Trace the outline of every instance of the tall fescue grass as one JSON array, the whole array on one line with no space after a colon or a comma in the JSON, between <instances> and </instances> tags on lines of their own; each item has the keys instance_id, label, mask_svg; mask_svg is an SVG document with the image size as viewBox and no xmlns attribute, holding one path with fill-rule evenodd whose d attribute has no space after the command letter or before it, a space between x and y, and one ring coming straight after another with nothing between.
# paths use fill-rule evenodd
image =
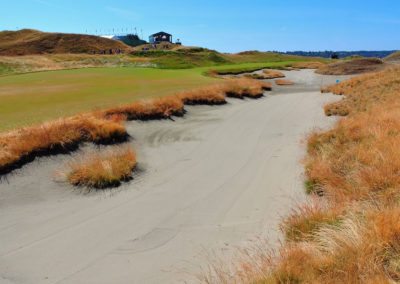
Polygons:
<instances>
[{"instance_id":1,"label":"tall fescue grass","mask_svg":"<svg viewBox=\"0 0 400 284\"><path fill-rule=\"evenodd\" d=\"M42 125L34 127L28 127L4 134L0 136L0 174L5 174L15 169L32 160L36 157L51 154L66 153L77 148L79 143L86 141L101 144L108 144L125 141L128 135L123 125L117 122L102 119L87 115L83 115L66 119L62 119L46 123Z\"/></svg>"},{"instance_id":2,"label":"tall fescue grass","mask_svg":"<svg viewBox=\"0 0 400 284\"><path fill-rule=\"evenodd\" d=\"M265 69L264 71L263 69L263 75L265 79L272 79L283 78L285 77L284 73L281 72L276 70Z\"/></svg>"},{"instance_id":3,"label":"tall fescue grass","mask_svg":"<svg viewBox=\"0 0 400 284\"><path fill-rule=\"evenodd\" d=\"M136 156L134 151L128 147L109 150L102 152L90 153L79 159L73 161L69 163L65 175L68 182L75 186L83 186L89 188L103 189L109 187L115 187L120 185L122 181L127 181L132 179L132 173L136 165Z\"/></svg>"},{"instance_id":4,"label":"tall fescue grass","mask_svg":"<svg viewBox=\"0 0 400 284\"><path fill-rule=\"evenodd\" d=\"M112 117L116 115L120 115L125 116L127 120L140 120L159 119L163 119L168 118L172 116L182 116L184 113L184 106L182 100L175 96L168 97L160 98L149 100L145 100L137 102L131 104L109 109L103 112L105 117Z\"/></svg>"},{"instance_id":5,"label":"tall fescue grass","mask_svg":"<svg viewBox=\"0 0 400 284\"><path fill-rule=\"evenodd\" d=\"M226 96L242 98L246 97L257 98L262 96L265 90L271 90L271 84L250 79L228 79L219 84L183 92L174 96L145 100L105 110L100 110L89 113L42 124L42 125L24 128L0 135L0 175L8 173L16 169L40 156L69 152L76 149L81 142L92 142L98 144L111 144L125 141L128 136L126 129L122 123L126 120L166 119L172 116L184 116L184 104L226 104Z\"/></svg>"},{"instance_id":6,"label":"tall fescue grass","mask_svg":"<svg viewBox=\"0 0 400 284\"><path fill-rule=\"evenodd\" d=\"M189 91L186 91L178 94L178 98L180 98L184 104L189 105L196 105L200 104L211 105L220 105L226 103L226 88L224 84L212 85L214 86L205 87Z\"/></svg>"},{"instance_id":7,"label":"tall fescue grass","mask_svg":"<svg viewBox=\"0 0 400 284\"><path fill-rule=\"evenodd\" d=\"M250 98L258 98L263 96L264 91L268 91L272 89L272 84L269 82L265 82L252 79L244 78L237 79L227 79L225 84L225 92L228 97L239 98L249 97Z\"/></svg>"},{"instance_id":8,"label":"tall fescue grass","mask_svg":"<svg viewBox=\"0 0 400 284\"><path fill-rule=\"evenodd\" d=\"M400 67L373 74L364 75L327 88L328 90L347 96L342 102L349 110L349 115L341 120L329 131L312 133L308 140L308 152L305 162L308 190L312 196L311 201L295 209L282 221L281 228L286 238L278 250L274 252L268 251L264 244L256 244L257 249L244 250L234 270L225 270L218 266L204 277L206 283L210 278L219 283L396 283L400 281L400 126Z\"/></svg>"}]
</instances>

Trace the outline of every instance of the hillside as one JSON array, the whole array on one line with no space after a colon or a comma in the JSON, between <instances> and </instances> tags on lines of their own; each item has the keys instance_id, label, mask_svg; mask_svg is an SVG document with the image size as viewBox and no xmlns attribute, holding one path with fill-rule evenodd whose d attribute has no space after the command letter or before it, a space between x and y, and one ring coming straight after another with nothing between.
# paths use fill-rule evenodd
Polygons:
<instances>
[{"instance_id":1,"label":"hillside","mask_svg":"<svg viewBox=\"0 0 400 284\"><path fill-rule=\"evenodd\" d=\"M320 74L329 75L345 75L358 74L376 71L382 70L386 66L382 60L377 58L357 58L357 59L341 61L326 65L315 71Z\"/></svg>"},{"instance_id":2,"label":"hillside","mask_svg":"<svg viewBox=\"0 0 400 284\"><path fill-rule=\"evenodd\" d=\"M177 69L198 67L219 65L222 64L228 64L232 63L229 59L225 58L222 54L216 51L198 47L200 48L195 47L191 48L178 46L170 44L170 49L154 49L141 51L137 50L130 54L136 57L141 57L150 59L152 63L156 64L160 68Z\"/></svg>"},{"instance_id":3,"label":"hillside","mask_svg":"<svg viewBox=\"0 0 400 284\"><path fill-rule=\"evenodd\" d=\"M237 64L254 63L260 63L287 62L291 64L295 62L306 62L310 61L325 62L325 59L319 58L296 56L270 52L248 51L234 54L222 53L210 49L199 47L189 47L171 44L165 44L159 45L154 49L150 44L135 47L135 50L131 54L131 55L138 58L146 58L160 68L165 68L174 69L200 67Z\"/></svg>"},{"instance_id":4,"label":"hillside","mask_svg":"<svg viewBox=\"0 0 400 284\"><path fill-rule=\"evenodd\" d=\"M326 58L330 58L334 54L338 55L340 59L352 56L372 57L379 58L384 58L397 51L393 50L391 50L385 51L387 50L379 51L365 51L361 50L359 51L296 51L286 52L286 54L305 56L321 57Z\"/></svg>"},{"instance_id":5,"label":"hillside","mask_svg":"<svg viewBox=\"0 0 400 284\"><path fill-rule=\"evenodd\" d=\"M28 29L25 29L17 31L6 31L0 32L0 55L5 55L9 56L20 55L49 54L74 53L99 53L106 50L114 49L119 49L125 52L130 50L131 48L122 42L96 36L76 34L54 33L49 33Z\"/></svg>"},{"instance_id":6,"label":"hillside","mask_svg":"<svg viewBox=\"0 0 400 284\"><path fill-rule=\"evenodd\" d=\"M399 51L397 52L396 52L386 57L384 60L388 62L398 62L396 63L400 62L400 51Z\"/></svg>"}]
</instances>

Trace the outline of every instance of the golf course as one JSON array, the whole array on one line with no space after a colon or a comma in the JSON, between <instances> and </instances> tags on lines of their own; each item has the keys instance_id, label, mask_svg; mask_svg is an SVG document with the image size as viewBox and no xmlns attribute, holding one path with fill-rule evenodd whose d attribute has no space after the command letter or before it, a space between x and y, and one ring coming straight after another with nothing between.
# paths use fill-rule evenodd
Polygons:
<instances>
[{"instance_id":1,"label":"golf course","mask_svg":"<svg viewBox=\"0 0 400 284\"><path fill-rule=\"evenodd\" d=\"M400 2L366 0L359 3L341 0L330 3L322 1L181 1L95 0L81 1L24 0L2 2L0 36L0 284L310 284L400 284L400 37L395 36L400 28Z\"/></svg>"}]
</instances>

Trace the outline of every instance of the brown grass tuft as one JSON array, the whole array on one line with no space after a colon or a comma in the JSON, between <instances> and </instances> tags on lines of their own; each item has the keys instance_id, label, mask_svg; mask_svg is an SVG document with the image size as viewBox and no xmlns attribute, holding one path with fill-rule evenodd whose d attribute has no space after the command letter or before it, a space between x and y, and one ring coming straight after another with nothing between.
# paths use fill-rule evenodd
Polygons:
<instances>
[{"instance_id":1,"label":"brown grass tuft","mask_svg":"<svg viewBox=\"0 0 400 284\"><path fill-rule=\"evenodd\" d=\"M264 71L263 69L264 78L267 79L271 79L284 78L285 76L282 72L275 70L265 69Z\"/></svg>"},{"instance_id":2,"label":"brown grass tuft","mask_svg":"<svg viewBox=\"0 0 400 284\"><path fill-rule=\"evenodd\" d=\"M241 98L247 97L252 98L258 98L263 96L264 91L272 89L272 84L268 82L265 82L253 79L243 78L237 79L230 79L226 80L224 91L228 97Z\"/></svg>"},{"instance_id":3,"label":"brown grass tuft","mask_svg":"<svg viewBox=\"0 0 400 284\"><path fill-rule=\"evenodd\" d=\"M293 85L294 83L293 81L289 80L282 79L278 79L274 81L276 82L275 83L278 85L286 86L289 85Z\"/></svg>"},{"instance_id":4,"label":"brown grass tuft","mask_svg":"<svg viewBox=\"0 0 400 284\"><path fill-rule=\"evenodd\" d=\"M69 168L66 174L66 178L68 182L75 186L84 186L90 188L95 188L99 189L118 186L124 181L130 180L132 177L132 172L136 165L136 156L133 150L127 147L128 148L122 148L111 150L101 153L92 153L78 160L69 163Z\"/></svg>"},{"instance_id":5,"label":"brown grass tuft","mask_svg":"<svg viewBox=\"0 0 400 284\"><path fill-rule=\"evenodd\" d=\"M150 100L145 100L127 105L122 106L106 110L104 113L104 117L113 117L117 115L125 116L129 120L138 120L161 119L169 118L172 116L182 116L184 113L184 106L182 100L177 97L170 96L172 97L167 97L154 99Z\"/></svg>"},{"instance_id":6,"label":"brown grass tuft","mask_svg":"<svg viewBox=\"0 0 400 284\"><path fill-rule=\"evenodd\" d=\"M223 84L222 84L196 89L178 94L178 97L182 100L184 104L191 105L203 104L210 105L220 105L226 103L225 94L225 88Z\"/></svg>"},{"instance_id":7,"label":"brown grass tuft","mask_svg":"<svg viewBox=\"0 0 400 284\"><path fill-rule=\"evenodd\" d=\"M287 240L290 241L301 241L312 240L315 233L322 227L328 225L339 225L341 220L340 215L344 209L340 207L329 207L329 204L321 200L317 196L307 203L300 205L289 214L283 221L281 225L281 229L284 233Z\"/></svg>"}]
</instances>

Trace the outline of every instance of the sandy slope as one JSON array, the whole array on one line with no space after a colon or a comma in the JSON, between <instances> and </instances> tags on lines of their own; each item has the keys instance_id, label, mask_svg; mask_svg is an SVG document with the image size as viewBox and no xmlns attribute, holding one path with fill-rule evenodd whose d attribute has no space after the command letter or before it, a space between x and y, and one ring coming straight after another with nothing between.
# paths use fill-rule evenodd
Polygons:
<instances>
[{"instance_id":1,"label":"sandy slope","mask_svg":"<svg viewBox=\"0 0 400 284\"><path fill-rule=\"evenodd\" d=\"M305 149L300 140L314 127L325 127L334 121L322 115L322 105L335 98L318 93L319 85L337 78L316 75L309 71L287 71L288 78L297 82L296 86L280 87L260 100L232 100L228 105L217 107L191 107L186 117L175 121L131 122L128 127L139 156L141 171L135 180L117 190L86 194L73 192L68 185L52 181L55 170L71 157L63 156L42 159L27 166L0 184L0 283L159 283L178 282L184 280L193 281L191 273L198 271L200 264L206 264L206 254L213 250L224 251L256 235L268 236L275 243L279 218L288 212L293 202L303 199L301 158Z\"/></svg>"}]
</instances>

